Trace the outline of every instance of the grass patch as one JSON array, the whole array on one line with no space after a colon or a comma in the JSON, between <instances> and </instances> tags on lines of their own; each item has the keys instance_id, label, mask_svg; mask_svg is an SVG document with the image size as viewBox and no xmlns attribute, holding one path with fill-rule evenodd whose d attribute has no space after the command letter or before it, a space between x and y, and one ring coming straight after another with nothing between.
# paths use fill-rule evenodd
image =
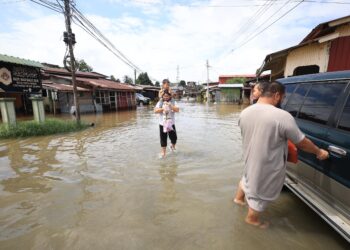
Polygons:
<instances>
[{"instance_id":1,"label":"grass patch","mask_svg":"<svg viewBox=\"0 0 350 250\"><path fill-rule=\"evenodd\" d=\"M0 138L14 138L21 137L40 136L56 134L63 133L78 131L82 130L90 126L90 125L82 122L79 124L76 123L76 121L65 120L51 119L47 119L44 123L39 123L35 121L31 121L17 122L16 126L9 126L9 127L4 124L0 124Z\"/></svg>"}]
</instances>

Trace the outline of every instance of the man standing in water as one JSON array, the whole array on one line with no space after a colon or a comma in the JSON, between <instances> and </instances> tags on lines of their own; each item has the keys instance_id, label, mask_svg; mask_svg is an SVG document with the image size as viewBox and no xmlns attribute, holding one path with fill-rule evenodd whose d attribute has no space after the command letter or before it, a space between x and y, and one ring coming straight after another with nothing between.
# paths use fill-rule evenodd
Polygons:
<instances>
[{"instance_id":1,"label":"man standing in water","mask_svg":"<svg viewBox=\"0 0 350 250\"><path fill-rule=\"evenodd\" d=\"M171 95L168 90L164 90L162 97L156 105L154 112L159 114L159 124L160 138L160 142L162 150L161 155L163 157L165 157L166 153L167 141L168 134L171 141L171 149L174 150L176 149L177 136L176 132L175 123L175 112L179 112L179 108L176 106L176 102L172 102L171 99ZM165 126L169 125L168 120L172 123L170 127L171 128L166 128Z\"/></svg>"},{"instance_id":2,"label":"man standing in water","mask_svg":"<svg viewBox=\"0 0 350 250\"><path fill-rule=\"evenodd\" d=\"M310 141L299 129L293 117L287 112L278 108L283 100L285 93L285 87L277 81L267 85L257 103L243 110L239 118L239 125L241 129L243 149L243 158L245 165L242 178L239 183L237 192L234 199L237 204L244 205L246 200L249 206L247 215L245 221L250 224L264 228L268 226L268 222L262 222L259 217L266 208L269 203L277 199L282 189L284 183L285 177L287 153L287 139L291 140L298 148L304 151L315 154L320 161L329 158L328 152L319 148Z\"/></svg>"}]
</instances>

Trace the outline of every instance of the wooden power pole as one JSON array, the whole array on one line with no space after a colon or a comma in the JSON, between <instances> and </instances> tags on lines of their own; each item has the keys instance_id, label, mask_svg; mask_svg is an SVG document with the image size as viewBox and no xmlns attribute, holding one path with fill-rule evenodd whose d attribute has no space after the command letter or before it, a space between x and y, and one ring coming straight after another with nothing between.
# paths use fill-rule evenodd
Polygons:
<instances>
[{"instance_id":1,"label":"wooden power pole","mask_svg":"<svg viewBox=\"0 0 350 250\"><path fill-rule=\"evenodd\" d=\"M206 63L207 71L207 88L206 93L207 103L209 103L209 80L210 82L209 77L209 66L210 68L209 63L209 62L207 59Z\"/></svg>"},{"instance_id":2,"label":"wooden power pole","mask_svg":"<svg viewBox=\"0 0 350 250\"><path fill-rule=\"evenodd\" d=\"M75 109L75 115L77 123L80 123L80 109L76 83L76 75L75 73L77 69L76 68L76 63L73 51L73 43L74 41L75 44L75 40L73 41L73 40L74 34L72 33L71 24L71 17L70 0L64 0L65 11L64 14L65 16L66 30L68 34L68 41L67 45L69 49L70 60L70 64L72 77L73 93Z\"/></svg>"}]
</instances>

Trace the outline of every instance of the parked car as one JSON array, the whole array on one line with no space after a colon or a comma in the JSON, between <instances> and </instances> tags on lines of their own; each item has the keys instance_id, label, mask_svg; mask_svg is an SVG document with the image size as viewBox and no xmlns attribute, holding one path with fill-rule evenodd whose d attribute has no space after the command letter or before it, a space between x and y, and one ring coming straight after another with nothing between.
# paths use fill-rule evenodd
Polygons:
<instances>
[{"instance_id":1,"label":"parked car","mask_svg":"<svg viewBox=\"0 0 350 250\"><path fill-rule=\"evenodd\" d=\"M145 104L147 104L147 106L150 102L150 98L146 97L139 93L136 93L136 101L139 106L140 103Z\"/></svg>"},{"instance_id":2,"label":"parked car","mask_svg":"<svg viewBox=\"0 0 350 250\"><path fill-rule=\"evenodd\" d=\"M285 185L315 211L347 240L350 242L350 95L350 71L340 71L284 78L276 80L286 86L286 96L281 107L294 116L297 123L301 130L318 146L329 151L331 157L327 160L323 161L318 160L314 155L300 151L298 153L299 160L297 164L287 163L287 176Z\"/></svg>"}]
</instances>

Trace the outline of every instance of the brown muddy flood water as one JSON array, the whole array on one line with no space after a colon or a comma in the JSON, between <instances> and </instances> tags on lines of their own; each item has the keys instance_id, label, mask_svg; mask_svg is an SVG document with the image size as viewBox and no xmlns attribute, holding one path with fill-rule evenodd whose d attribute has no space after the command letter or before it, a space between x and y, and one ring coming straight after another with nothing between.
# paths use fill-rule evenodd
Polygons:
<instances>
[{"instance_id":1,"label":"brown muddy flood water","mask_svg":"<svg viewBox=\"0 0 350 250\"><path fill-rule=\"evenodd\" d=\"M242 170L241 151L241 138L237 122L241 107L230 105L206 105L180 102L181 113L177 115L178 149L176 153L171 153L164 159L158 159L160 148L159 141L158 120L151 107L140 107L135 111L82 116L84 121L95 122L96 127L77 133L24 139L0 140L0 249L276 249L345 249L349 247L345 241L312 211L290 192L284 190L279 199L271 205L266 213L272 224L268 230L257 229L244 223L246 208L235 206L231 200Z\"/></svg>"}]
</instances>

